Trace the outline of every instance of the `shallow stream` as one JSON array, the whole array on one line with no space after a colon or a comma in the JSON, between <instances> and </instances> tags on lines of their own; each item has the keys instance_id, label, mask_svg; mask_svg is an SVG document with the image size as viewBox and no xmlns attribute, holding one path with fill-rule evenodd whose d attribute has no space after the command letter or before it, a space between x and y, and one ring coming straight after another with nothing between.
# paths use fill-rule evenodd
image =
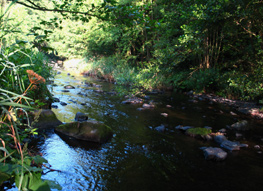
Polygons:
<instances>
[{"instance_id":1,"label":"shallow stream","mask_svg":"<svg viewBox=\"0 0 263 191\"><path fill-rule=\"evenodd\" d=\"M235 133L227 129L227 136L231 141L236 140L248 144L249 148L243 148L239 151L229 152L226 160L221 162L205 160L201 146L219 146L212 141L205 141L190 137L174 128L179 125L199 127L210 126L214 132L226 127L241 119L245 116L233 116L230 112L236 112L226 106L204 101L193 102L186 95L177 93L149 94L144 103L152 101L155 105L154 109L140 111L136 109L142 106L122 104L124 97L111 93L115 90L116 85L104 82L88 77L69 75L64 71L57 75L54 82L58 86L51 86L53 95L68 104L64 107L59 103L52 103L59 107L53 110L60 121L65 122L74 121L75 113L80 112L87 113L91 119L101 121L112 128L114 132L113 138L107 143L100 145L92 143L67 139L54 133L49 134L46 139L38 143L38 147L53 168L60 171L47 172L43 177L45 179L54 180L62 186L62 190L69 191L85 190L134 191L205 190L230 190L261 190L263 186L263 154L259 154L254 145L263 145L262 139L263 135L262 131L263 127L260 121L248 119L251 130L242 134L241 138L236 138ZM94 83L102 86L98 89L105 91L101 93L94 91L95 87L91 87L88 83ZM65 84L76 87L68 92L63 92ZM161 132L154 130L159 125L165 125L165 131ZM167 117L160 114L167 113Z\"/></svg>"}]
</instances>

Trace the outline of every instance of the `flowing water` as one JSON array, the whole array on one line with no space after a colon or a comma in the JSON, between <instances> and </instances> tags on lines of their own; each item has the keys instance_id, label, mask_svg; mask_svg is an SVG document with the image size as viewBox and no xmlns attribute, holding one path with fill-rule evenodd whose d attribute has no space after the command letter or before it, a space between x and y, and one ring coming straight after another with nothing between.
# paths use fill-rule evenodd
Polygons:
<instances>
[{"instance_id":1,"label":"flowing water","mask_svg":"<svg viewBox=\"0 0 263 191\"><path fill-rule=\"evenodd\" d=\"M53 103L59 107L53 110L62 122L72 122L77 112L87 113L90 119L101 121L112 128L114 133L113 138L108 142L102 145L66 138L55 133L50 133L45 140L39 142L38 147L53 168L60 171L45 172L44 179L54 180L61 185L63 191L101 190L120 191L198 190L252 190L261 190L263 185L263 154L259 154L254 148L255 144L263 145L262 136L262 126L259 121L248 119L251 130L243 134L243 138L237 139L242 143L246 143L250 146L234 152L229 152L226 160L221 162L209 161L205 160L201 146L218 146L212 141L204 141L187 136L174 128L179 125L199 127L209 126L213 128L213 133L232 124L238 120L243 119L239 116L230 115L231 108L217 104L213 104L203 101L191 102L186 95L175 93L149 94L146 103L154 101L156 108L142 111L136 109L142 105L130 105L122 104L124 97L111 93L117 86L110 83L103 82L92 78L79 76L72 77L63 72L57 75L54 82L57 86L51 88L55 97L69 105L63 106L59 103ZM88 86L87 83L95 83L102 86L103 93L96 92L93 87ZM227 137L231 140L237 140L234 132L228 131ZM63 93L64 86L70 84L76 88ZM166 127L164 132L155 131L155 127L162 125ZM160 114L167 113L167 117Z\"/></svg>"}]
</instances>

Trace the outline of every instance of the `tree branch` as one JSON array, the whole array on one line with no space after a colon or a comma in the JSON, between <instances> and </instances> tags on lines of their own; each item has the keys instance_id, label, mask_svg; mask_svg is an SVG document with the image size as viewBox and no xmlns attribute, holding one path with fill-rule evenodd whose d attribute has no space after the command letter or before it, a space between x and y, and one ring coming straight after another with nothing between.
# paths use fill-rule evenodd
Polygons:
<instances>
[{"instance_id":1,"label":"tree branch","mask_svg":"<svg viewBox=\"0 0 263 191\"><path fill-rule=\"evenodd\" d=\"M236 19L235 22L236 24L241 26L243 29L244 30L251 35L255 36L256 38L257 35L251 31L242 26L241 23L239 23Z\"/></svg>"},{"instance_id":2,"label":"tree branch","mask_svg":"<svg viewBox=\"0 0 263 191\"><path fill-rule=\"evenodd\" d=\"M78 14L88 16L92 16L103 19L97 15L93 14L91 14L88 12L72 11L68 10L58 9L57 8L51 9L37 5L33 2L30 0L25 0L31 4L31 5L28 4L24 2L18 1L15 2L24 6L35 10L51 12L66 13L74 14ZM90 12L93 10L89 10Z\"/></svg>"}]
</instances>

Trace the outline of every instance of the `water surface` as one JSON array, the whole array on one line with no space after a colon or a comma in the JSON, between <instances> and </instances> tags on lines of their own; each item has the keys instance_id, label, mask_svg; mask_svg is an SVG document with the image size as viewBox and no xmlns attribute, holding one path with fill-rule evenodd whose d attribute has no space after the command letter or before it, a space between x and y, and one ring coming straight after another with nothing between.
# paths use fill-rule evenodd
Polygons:
<instances>
[{"instance_id":1,"label":"water surface","mask_svg":"<svg viewBox=\"0 0 263 191\"><path fill-rule=\"evenodd\" d=\"M73 77L62 71L62 74L57 75L54 83L58 86L53 86L52 91L55 97L69 105L63 106L59 103L53 103L59 107L53 110L61 122L70 122L74 120L75 115L78 111L89 114L89 118L103 122L113 129L114 137L107 143L100 145L88 142L79 141L53 133L49 134L44 141L39 142L38 147L53 168L60 171L47 172L42 178L54 180L62 186L63 190L70 190L74 191L81 190L137 191L182 190L260 190L263 185L263 158L253 147L257 144L262 145L262 128L259 121L248 119L252 129L243 135L242 139L237 139L234 132L228 130L228 138L249 144L249 148L234 152L229 152L226 160L222 162L206 161L199 147L206 146L218 146L212 141L205 141L186 136L174 128L178 125L201 127L208 126L212 127L214 132L226 127L241 119L241 116L234 116L230 114L231 108L221 105L201 101L194 103L185 95L175 93L149 94L149 100L145 100L146 104L152 100L157 106L153 109L142 111L136 109L142 105L126 105L121 103L125 98L110 93L115 89L115 85L87 77L77 76ZM91 87L86 83L95 83L102 86L103 93L94 92L95 87ZM76 88L63 93L64 86L70 84ZM164 132L158 132L154 128L164 124L166 128ZM160 113L167 113L169 117L164 117ZM168 108L167 104L173 106Z\"/></svg>"}]
</instances>

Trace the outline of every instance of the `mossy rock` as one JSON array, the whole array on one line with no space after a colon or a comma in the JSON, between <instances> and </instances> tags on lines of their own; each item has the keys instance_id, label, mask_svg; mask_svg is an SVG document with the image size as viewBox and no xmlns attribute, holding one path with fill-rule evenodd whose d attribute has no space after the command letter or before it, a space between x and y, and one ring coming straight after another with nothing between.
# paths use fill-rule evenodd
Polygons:
<instances>
[{"instance_id":1,"label":"mossy rock","mask_svg":"<svg viewBox=\"0 0 263 191\"><path fill-rule=\"evenodd\" d=\"M204 136L208 135L212 133L212 130L207 128L203 128L197 127L198 128L193 128L187 129L186 134L194 137L197 136Z\"/></svg>"},{"instance_id":2,"label":"mossy rock","mask_svg":"<svg viewBox=\"0 0 263 191\"><path fill-rule=\"evenodd\" d=\"M113 135L112 130L110 127L100 122L96 121L87 121L83 122L73 122L60 125L55 129L56 131L65 135L73 137L77 139L82 140L100 143L103 143L110 139L112 136Z\"/></svg>"},{"instance_id":3,"label":"mossy rock","mask_svg":"<svg viewBox=\"0 0 263 191\"><path fill-rule=\"evenodd\" d=\"M37 110L31 113L31 125L34 127L40 129L38 130L45 129L53 129L57 126L62 124L63 123L59 120L57 118L55 114L52 110L48 109L39 109L41 110Z\"/></svg>"}]
</instances>

